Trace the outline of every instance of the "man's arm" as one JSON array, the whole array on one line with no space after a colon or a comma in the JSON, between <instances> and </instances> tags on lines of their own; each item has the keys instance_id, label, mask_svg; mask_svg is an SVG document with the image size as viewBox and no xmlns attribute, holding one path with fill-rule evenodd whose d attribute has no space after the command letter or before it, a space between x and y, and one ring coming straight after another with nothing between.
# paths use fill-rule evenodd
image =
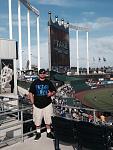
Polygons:
<instances>
[{"instance_id":1,"label":"man's arm","mask_svg":"<svg viewBox=\"0 0 113 150\"><path fill-rule=\"evenodd\" d=\"M34 93L33 95L30 91L28 95L28 96L32 104L34 104Z\"/></svg>"}]
</instances>

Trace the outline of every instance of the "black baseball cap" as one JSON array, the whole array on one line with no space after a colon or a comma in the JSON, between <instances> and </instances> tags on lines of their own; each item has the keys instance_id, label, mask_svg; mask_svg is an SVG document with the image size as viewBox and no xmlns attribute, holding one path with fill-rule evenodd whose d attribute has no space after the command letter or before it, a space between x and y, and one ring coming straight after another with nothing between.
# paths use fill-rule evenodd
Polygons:
<instances>
[{"instance_id":1,"label":"black baseball cap","mask_svg":"<svg viewBox=\"0 0 113 150\"><path fill-rule=\"evenodd\" d=\"M43 74L41 73L45 74L46 72L46 70L44 69L40 69L39 72L39 74Z\"/></svg>"}]
</instances>

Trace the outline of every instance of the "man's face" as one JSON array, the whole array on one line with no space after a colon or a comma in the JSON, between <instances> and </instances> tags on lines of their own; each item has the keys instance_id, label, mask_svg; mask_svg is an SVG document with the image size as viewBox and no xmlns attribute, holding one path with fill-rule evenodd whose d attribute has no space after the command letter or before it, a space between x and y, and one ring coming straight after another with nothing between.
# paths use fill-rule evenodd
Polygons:
<instances>
[{"instance_id":1,"label":"man's face","mask_svg":"<svg viewBox=\"0 0 113 150\"><path fill-rule=\"evenodd\" d=\"M46 75L46 72L42 72L40 73L39 74L39 78L41 79L45 79Z\"/></svg>"}]
</instances>

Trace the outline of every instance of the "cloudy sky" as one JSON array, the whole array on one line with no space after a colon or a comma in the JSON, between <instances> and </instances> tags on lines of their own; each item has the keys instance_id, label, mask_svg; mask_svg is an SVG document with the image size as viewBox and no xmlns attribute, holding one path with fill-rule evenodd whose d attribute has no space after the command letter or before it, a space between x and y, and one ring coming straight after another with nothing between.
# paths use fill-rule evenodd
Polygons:
<instances>
[{"instance_id":1,"label":"cloudy sky","mask_svg":"<svg viewBox=\"0 0 113 150\"><path fill-rule=\"evenodd\" d=\"M56 14L57 16L60 21L63 17L65 22L69 21L71 24L84 27L89 27L89 62L91 67L109 66L113 66L113 0L30 0L30 2L33 6L39 10L40 14L40 40L41 62L41 67L49 68L48 67L48 24L47 26L48 18L48 12L51 10L53 22L55 19ZM0 0L0 38L9 38L8 19L8 0ZM22 38L23 60L23 66L25 67L27 59L28 59L27 50L27 9L22 5L21 4L22 26ZM30 15L31 23L31 42L32 60L32 64L36 64L37 66L37 55L36 23L36 17L31 11ZM81 67L86 67L86 32L80 30L79 35L79 62ZM17 8L18 4L18 0L12 0L13 27L13 39L17 40L18 42L18 13L17 15L18 10ZM70 50L71 66L76 66L76 31L70 29ZM107 59L105 60L107 61L103 61L103 58ZM100 57L100 62L99 60Z\"/></svg>"}]
</instances>

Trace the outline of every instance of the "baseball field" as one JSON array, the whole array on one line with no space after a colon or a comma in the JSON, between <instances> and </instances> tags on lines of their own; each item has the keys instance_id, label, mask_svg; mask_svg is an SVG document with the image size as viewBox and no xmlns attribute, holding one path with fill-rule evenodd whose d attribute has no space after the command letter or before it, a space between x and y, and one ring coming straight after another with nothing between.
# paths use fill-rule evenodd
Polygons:
<instances>
[{"instance_id":1,"label":"baseball field","mask_svg":"<svg viewBox=\"0 0 113 150\"><path fill-rule=\"evenodd\" d=\"M90 90L77 93L76 96L76 97L82 101L82 103L84 103L86 105L92 106L91 107L101 111L108 112L113 112L113 87L108 87L110 88L106 87L108 88L104 88L94 89Z\"/></svg>"}]
</instances>

